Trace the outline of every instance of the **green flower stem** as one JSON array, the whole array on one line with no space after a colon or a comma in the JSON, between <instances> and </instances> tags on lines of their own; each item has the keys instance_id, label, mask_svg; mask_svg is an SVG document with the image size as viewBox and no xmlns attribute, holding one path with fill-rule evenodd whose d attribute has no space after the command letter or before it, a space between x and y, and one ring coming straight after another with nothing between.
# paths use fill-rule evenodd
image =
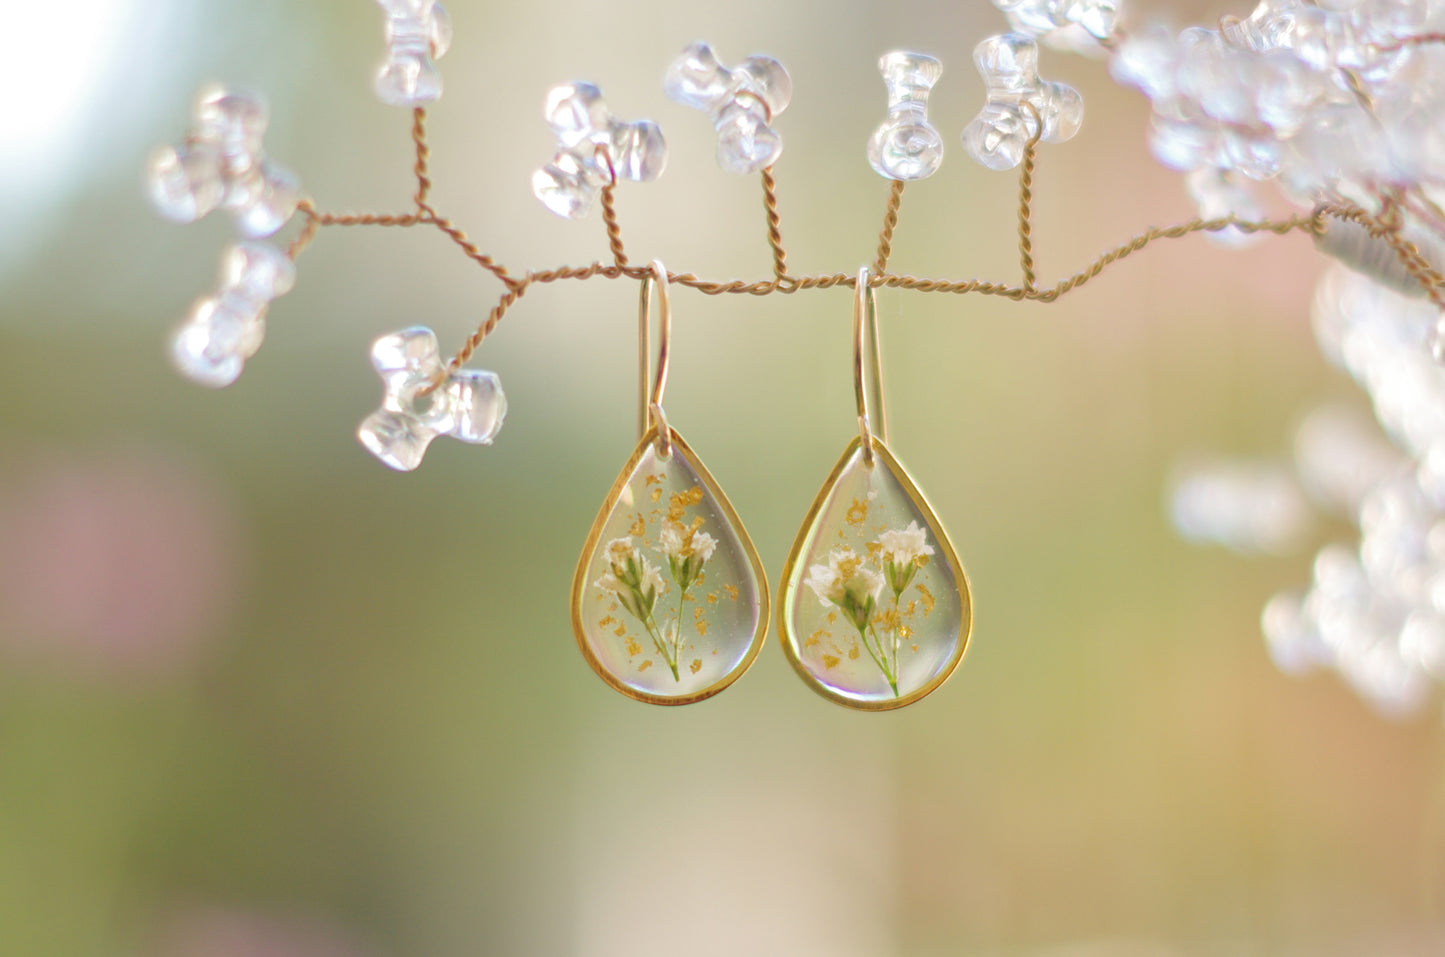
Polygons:
<instances>
[{"instance_id":1,"label":"green flower stem","mask_svg":"<svg viewBox=\"0 0 1445 957\"><path fill-rule=\"evenodd\" d=\"M874 662L883 674L893 692L895 697L899 696L895 673L889 669L887 654L882 642L870 624L864 628L859 628L860 640ZM871 632L873 636L873 642L869 641L868 637ZM874 647L875 643L878 649L875 653Z\"/></svg>"},{"instance_id":2,"label":"green flower stem","mask_svg":"<svg viewBox=\"0 0 1445 957\"><path fill-rule=\"evenodd\" d=\"M680 656L680 652L683 621L683 614L687 592L687 588L680 588L675 631L673 645L673 654L669 661L675 680L679 680L678 660Z\"/></svg>"}]
</instances>

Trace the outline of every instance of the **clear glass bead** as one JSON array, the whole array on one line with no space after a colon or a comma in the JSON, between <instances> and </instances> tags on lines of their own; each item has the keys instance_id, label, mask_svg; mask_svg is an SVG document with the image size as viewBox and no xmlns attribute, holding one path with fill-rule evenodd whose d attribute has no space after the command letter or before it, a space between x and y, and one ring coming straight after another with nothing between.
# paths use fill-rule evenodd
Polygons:
<instances>
[{"instance_id":1,"label":"clear glass bead","mask_svg":"<svg viewBox=\"0 0 1445 957\"><path fill-rule=\"evenodd\" d=\"M543 112L557 137L559 148L551 163L533 174L533 193L555 214L576 219L587 215L600 190L615 178L643 182L657 179L666 167L667 145L658 125L647 119L628 124L614 119L597 87L586 82L559 86L549 91Z\"/></svg>"},{"instance_id":2,"label":"clear glass bead","mask_svg":"<svg viewBox=\"0 0 1445 957\"><path fill-rule=\"evenodd\" d=\"M900 51L887 54L878 62L889 97L888 118L874 132L868 143L867 154L870 164L880 175L894 180L913 181L931 176L940 166L943 155L943 140L938 131L927 120L927 106L930 92L941 76L942 66L937 59L925 55Z\"/></svg>"},{"instance_id":3,"label":"clear glass bead","mask_svg":"<svg viewBox=\"0 0 1445 957\"><path fill-rule=\"evenodd\" d=\"M1149 24L1136 34L1131 35L1122 42L1109 64L1111 76L1119 83L1139 88L1151 101L1162 101L1173 97L1176 93L1178 48L1173 35L1161 24Z\"/></svg>"},{"instance_id":4,"label":"clear glass bead","mask_svg":"<svg viewBox=\"0 0 1445 957\"><path fill-rule=\"evenodd\" d=\"M1021 162L1035 123L1033 113L1022 106L1026 102L1037 112L1043 124L1042 139L1049 142L1063 142L1075 135L1082 125L1083 102L1076 90L1063 84L1041 81L1037 71L1037 44L1031 37L1014 33L987 38L974 49L974 62L985 83L986 106L964 131L963 140L966 149L977 162L991 169L1002 170L1013 168Z\"/></svg>"},{"instance_id":5,"label":"clear glass bead","mask_svg":"<svg viewBox=\"0 0 1445 957\"><path fill-rule=\"evenodd\" d=\"M294 260L275 247L265 243L245 242L229 248L223 257L221 279L223 288L234 290L255 301L268 302L290 292L294 286L296 274Z\"/></svg>"},{"instance_id":6,"label":"clear glass bead","mask_svg":"<svg viewBox=\"0 0 1445 957\"><path fill-rule=\"evenodd\" d=\"M219 86L209 86L202 91L196 105L196 135L200 140L214 145L228 161L247 159L261 153L263 138L269 122L269 111L263 99L253 94Z\"/></svg>"},{"instance_id":7,"label":"clear glass bead","mask_svg":"<svg viewBox=\"0 0 1445 957\"><path fill-rule=\"evenodd\" d=\"M199 384L215 388L227 387L238 378L247 359L254 355L263 340L265 331L265 308L241 297L224 295L198 300L187 320L177 332L172 342L171 357L177 369L188 378Z\"/></svg>"},{"instance_id":8,"label":"clear glass bead","mask_svg":"<svg viewBox=\"0 0 1445 957\"><path fill-rule=\"evenodd\" d=\"M283 227L295 213L301 198L301 185L298 178L289 170L265 160L255 182L259 188L245 202L236 207L238 228L245 235L259 238L272 235Z\"/></svg>"},{"instance_id":9,"label":"clear glass bead","mask_svg":"<svg viewBox=\"0 0 1445 957\"><path fill-rule=\"evenodd\" d=\"M431 441L442 434L473 444L490 444L503 424L508 406L498 376L483 370L447 370L442 361L434 332L424 327L413 327L378 339L372 349L372 363L384 383L381 408L362 422L357 435L365 447L391 468L408 472L419 466Z\"/></svg>"},{"instance_id":10,"label":"clear glass bead","mask_svg":"<svg viewBox=\"0 0 1445 957\"><path fill-rule=\"evenodd\" d=\"M659 126L648 119L629 124L614 122L612 126L611 153L615 172L618 177L636 182L648 182L658 179L665 169L667 158L667 145Z\"/></svg>"},{"instance_id":11,"label":"clear glass bead","mask_svg":"<svg viewBox=\"0 0 1445 957\"><path fill-rule=\"evenodd\" d=\"M1328 656L1306 613L1303 593L1289 592L1274 596L1266 605L1261 616L1261 626L1271 659L1282 672L1293 675L1304 674L1327 662Z\"/></svg>"},{"instance_id":12,"label":"clear glass bead","mask_svg":"<svg viewBox=\"0 0 1445 957\"><path fill-rule=\"evenodd\" d=\"M198 146L161 147L153 153L149 163L147 179L149 196L155 209L167 219L183 224L195 222L220 205L227 189L222 178L221 160L217 151L203 144Z\"/></svg>"},{"instance_id":13,"label":"clear glass bead","mask_svg":"<svg viewBox=\"0 0 1445 957\"><path fill-rule=\"evenodd\" d=\"M723 110L715 124L718 140L716 158L720 168L727 172L741 175L756 172L775 163L782 151L782 138L768 126L764 118L751 104L731 103Z\"/></svg>"},{"instance_id":14,"label":"clear glass bead","mask_svg":"<svg viewBox=\"0 0 1445 957\"><path fill-rule=\"evenodd\" d=\"M723 66L707 43L689 45L670 65L664 76L664 89L669 99L709 114L719 138L717 161L725 171L743 174L758 172L776 162L782 150L782 138L770 125L791 101L791 78L779 62L769 57L752 56L733 70Z\"/></svg>"},{"instance_id":15,"label":"clear glass bead","mask_svg":"<svg viewBox=\"0 0 1445 957\"><path fill-rule=\"evenodd\" d=\"M378 98L389 105L415 107L440 99L443 89L442 77L436 62L447 50L452 40L452 24L445 8L434 0L377 0L387 13L386 32L387 56L377 71L374 86Z\"/></svg>"}]
</instances>

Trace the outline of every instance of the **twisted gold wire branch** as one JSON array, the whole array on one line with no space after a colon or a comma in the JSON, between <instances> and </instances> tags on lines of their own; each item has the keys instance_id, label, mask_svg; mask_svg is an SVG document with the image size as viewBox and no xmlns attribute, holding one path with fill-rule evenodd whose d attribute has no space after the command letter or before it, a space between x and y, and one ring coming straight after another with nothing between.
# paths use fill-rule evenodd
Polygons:
<instances>
[{"instance_id":1,"label":"twisted gold wire branch","mask_svg":"<svg viewBox=\"0 0 1445 957\"><path fill-rule=\"evenodd\" d=\"M615 205L614 184L610 183L602 188L601 195L602 214L608 237L610 250L613 256L614 262L619 266L624 266L628 264L628 258L626 254L619 223L617 219Z\"/></svg>"},{"instance_id":2,"label":"twisted gold wire branch","mask_svg":"<svg viewBox=\"0 0 1445 957\"><path fill-rule=\"evenodd\" d=\"M1282 220L1198 219L1167 227L1153 227L1106 252L1080 270L1043 289L1036 284L1031 231L1032 184L1042 124L1038 123L1027 145L1020 180L1018 228L1023 284L1018 286L988 280L928 278L886 272L905 184L901 181L891 183L871 285L881 287L953 294L979 294L1048 304L1085 285L1115 263L1160 240L1233 228L1247 233L1266 232L1281 235L1299 231L1322 235L1330 217L1358 222L1390 245L1405 267L1438 306L1445 310L1445 279L1401 232L1400 204L1410 198L1390 200L1380 217L1352 205L1322 205L1311 213ZM453 372L466 364L513 306L532 286L596 278L639 280L649 275L649 268L630 265L615 209L614 182L602 188L602 208L613 262L530 271L518 278L475 244L460 227L428 203L433 182L430 176L425 110L413 112L411 135L416 147L414 212L402 214L319 212L310 198L302 200L297 211L305 222L287 250L293 261L307 248L323 226L434 227L506 287L494 307L446 365ZM781 235L775 174L771 167L762 171L769 243L773 261L773 279L750 281L705 279L688 272L668 273L668 282L711 295L743 294L757 296L856 285L856 275L845 272L799 276L789 275Z\"/></svg>"},{"instance_id":3,"label":"twisted gold wire branch","mask_svg":"<svg viewBox=\"0 0 1445 957\"><path fill-rule=\"evenodd\" d=\"M1031 291L1035 288L1035 276L1031 229L1032 184L1036 162L1037 148L1043 134L1043 121L1037 108L1026 99L1020 103L1033 116L1035 129L1026 143L1021 168L1019 189L1018 228L1020 261L1024 288Z\"/></svg>"},{"instance_id":4,"label":"twisted gold wire branch","mask_svg":"<svg viewBox=\"0 0 1445 957\"><path fill-rule=\"evenodd\" d=\"M425 209L432 183L429 174L430 149L427 142L425 129L426 113L425 108L417 107L413 114L412 138L415 145L415 163L413 169L418 185L414 198L418 211Z\"/></svg>"},{"instance_id":5,"label":"twisted gold wire branch","mask_svg":"<svg viewBox=\"0 0 1445 957\"><path fill-rule=\"evenodd\" d=\"M906 184L903 180L892 180L885 212L884 224L880 233L877 253L873 269L874 274L884 274L892 252L892 239L898 220L902 197Z\"/></svg>"},{"instance_id":6,"label":"twisted gold wire branch","mask_svg":"<svg viewBox=\"0 0 1445 957\"><path fill-rule=\"evenodd\" d=\"M775 279L780 281L787 278L786 252L783 245L780 227L781 218L778 206L776 181L772 166L762 169L761 175L764 191L764 202L768 225L768 240L772 253Z\"/></svg>"}]
</instances>

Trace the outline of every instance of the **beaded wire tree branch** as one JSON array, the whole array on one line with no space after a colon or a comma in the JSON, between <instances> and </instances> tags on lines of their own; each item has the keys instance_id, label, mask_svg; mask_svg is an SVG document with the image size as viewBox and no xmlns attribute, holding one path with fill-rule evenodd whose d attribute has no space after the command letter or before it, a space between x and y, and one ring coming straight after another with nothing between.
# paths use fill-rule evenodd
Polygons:
<instances>
[{"instance_id":1,"label":"beaded wire tree branch","mask_svg":"<svg viewBox=\"0 0 1445 957\"><path fill-rule=\"evenodd\" d=\"M1395 448L1382 453L1375 438L1337 429L1315 442L1328 448L1286 480L1360 523L1363 542L1321 551L1310 592L1277 599L1266 612L1265 628L1277 661L1292 670L1320 664L1338 669L1373 702L1394 713L1417 706L1432 679L1445 681L1445 374L1429 354L1441 351L1445 256L1445 0L1262 0L1250 15L1176 33L1157 22L1123 30L1116 0L994 0L1013 31L981 41L973 56L985 90L984 106L961 136L965 152L990 170L1018 170L1017 280L926 278L888 270L906 186L939 170L945 139L927 120L928 96L943 72L939 61L919 53L891 52L878 63L888 92L888 115L865 146L868 162L889 182L871 286L1052 303L1157 241L1202 233L1238 246L1268 234L1306 233L1337 263L1322 283L1315 310L1323 351L1364 385ZM382 408L362 423L361 442L394 469L416 469L435 435L489 444L503 423L507 405L497 376L465 366L518 300L538 285L596 278L646 280L651 268L630 262L617 210L618 181L653 181L666 167L666 144L656 123L615 119L592 84L558 86L547 96L545 114L559 141L556 155L533 176L533 192L554 213L579 220L600 204L609 256L584 265L518 270L498 262L432 204L426 105L443 94L437 61L451 44L451 22L436 0L377 0L385 15L387 55L374 80L380 100L410 110L416 187L409 210L390 213L325 212L261 149L267 114L259 98L214 87L202 93L185 143L157 151L150 168L151 195L162 215L186 223L225 207L246 239L225 252L219 291L199 301L173 341L172 354L182 373L206 386L229 385L260 346L269 303L293 287L296 262L324 227L434 227L502 285L502 293L476 329L445 362L432 331L416 327L379 339L371 356L385 387ZM1184 172L1201 214L1188 222L1147 229L1052 283L1037 278L1032 225L1033 181L1041 144L1070 140L1082 124L1083 101L1074 89L1039 77L1039 45L1108 58L1113 78L1141 90L1152 104L1152 151L1166 165ZM758 55L728 69L700 42L683 51L665 73L668 97L707 113L718 136L717 161L728 172L760 176L772 274L756 279L714 279L668 271L666 282L708 294L772 295L858 284L854 270L798 275L789 270L778 197L779 119L791 97L791 80L781 63ZM1248 548L1279 511L1260 507L1262 491L1278 493L1277 478L1226 470L1191 477L1176 498L1176 522L1187 536ZM1261 216L1254 190L1270 179L1303 211L1282 220ZM262 241L299 215L301 228L284 251ZM1374 462L1367 479L1339 477L1355 458Z\"/></svg>"}]
</instances>

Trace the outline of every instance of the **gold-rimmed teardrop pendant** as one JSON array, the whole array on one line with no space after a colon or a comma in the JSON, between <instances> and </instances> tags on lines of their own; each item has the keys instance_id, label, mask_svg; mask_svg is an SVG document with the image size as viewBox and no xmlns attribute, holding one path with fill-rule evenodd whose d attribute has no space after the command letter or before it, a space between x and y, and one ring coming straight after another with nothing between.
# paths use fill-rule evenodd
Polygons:
<instances>
[{"instance_id":1,"label":"gold-rimmed teardrop pendant","mask_svg":"<svg viewBox=\"0 0 1445 957\"><path fill-rule=\"evenodd\" d=\"M665 267L655 259L643 282L639 303L639 442L611 488L591 528L572 582L572 621L578 645L589 665L613 688L633 699L660 705L680 705L699 701L721 692L741 676L757 657L767 631L769 595L762 563L736 512L710 473L681 436L669 426L662 405L669 369L671 316ZM660 296L661 335L655 376L651 375L650 318L653 290Z\"/></svg>"},{"instance_id":2,"label":"gold-rimmed teardrop pendant","mask_svg":"<svg viewBox=\"0 0 1445 957\"><path fill-rule=\"evenodd\" d=\"M972 600L968 578L936 514L907 473L881 441L873 437L873 464L868 463L861 438L852 439L810 508L783 569L778 614L779 633L786 657L808 685L833 702L861 710L887 710L905 706L936 690L952 674L965 653L972 626Z\"/></svg>"},{"instance_id":3,"label":"gold-rimmed teardrop pendant","mask_svg":"<svg viewBox=\"0 0 1445 957\"><path fill-rule=\"evenodd\" d=\"M578 645L589 664L611 687L632 698L654 704L677 705L700 701L725 689L752 665L764 640L768 621L768 590L760 558L732 506L705 466L676 431L669 429L668 455L659 453L655 426L644 435L608 494L591 529L572 583L572 618Z\"/></svg>"}]
</instances>

